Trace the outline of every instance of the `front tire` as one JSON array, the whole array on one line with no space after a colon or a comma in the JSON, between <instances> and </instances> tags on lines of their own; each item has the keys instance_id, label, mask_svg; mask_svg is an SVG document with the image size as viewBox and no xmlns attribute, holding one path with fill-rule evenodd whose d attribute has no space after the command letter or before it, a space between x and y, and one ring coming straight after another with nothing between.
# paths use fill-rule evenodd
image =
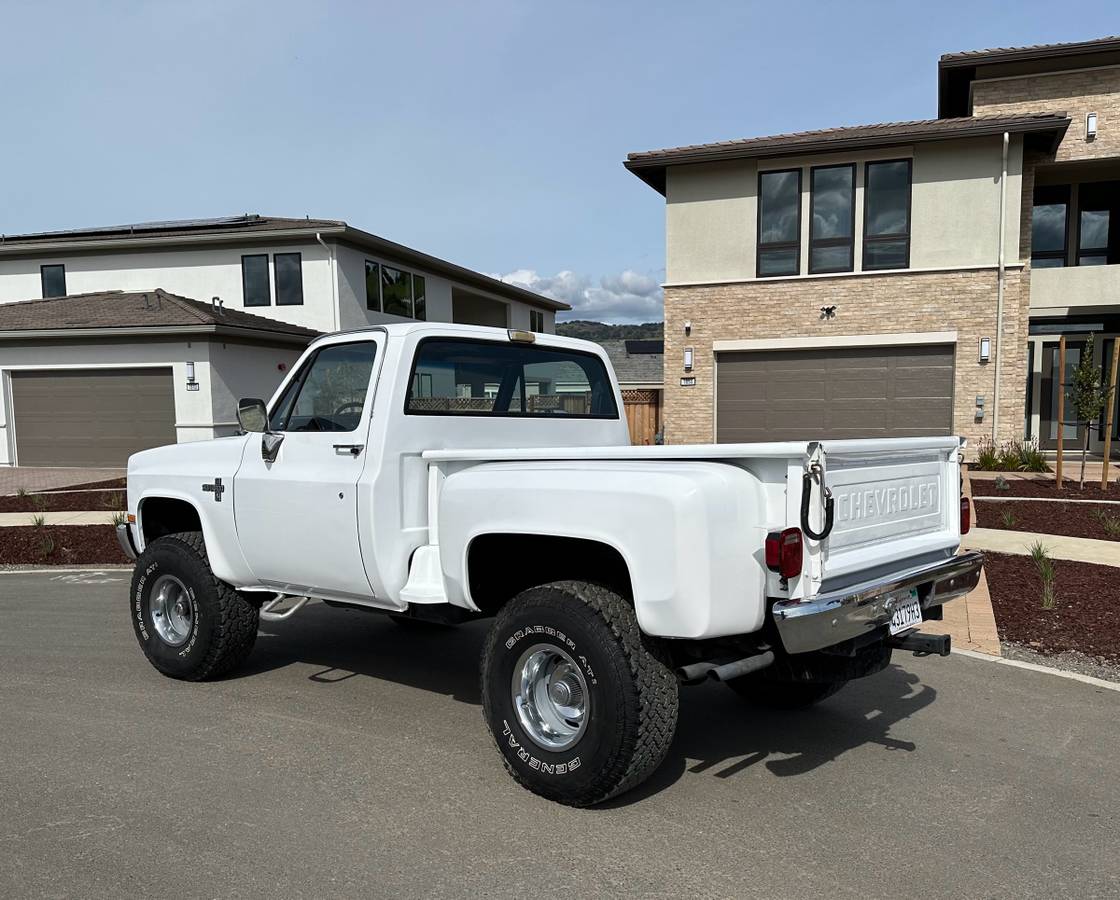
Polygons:
<instances>
[{"instance_id":1,"label":"front tire","mask_svg":"<svg viewBox=\"0 0 1120 900\"><path fill-rule=\"evenodd\" d=\"M131 585L131 617L137 639L148 660L158 671L172 678L195 681L217 678L229 672L242 663L252 649L256 637L259 619L258 607L237 593L232 587L216 578L210 568L202 533L185 532L160 537L147 546L137 561Z\"/></svg>"},{"instance_id":2,"label":"front tire","mask_svg":"<svg viewBox=\"0 0 1120 900\"><path fill-rule=\"evenodd\" d=\"M622 597L602 587L579 582L558 582L526 590L504 606L485 642L482 666L483 714L511 775L525 788L544 797L572 806L588 806L605 801L640 784L663 762L675 731L678 709L677 677L653 644L642 635L633 609Z\"/></svg>"}]
</instances>

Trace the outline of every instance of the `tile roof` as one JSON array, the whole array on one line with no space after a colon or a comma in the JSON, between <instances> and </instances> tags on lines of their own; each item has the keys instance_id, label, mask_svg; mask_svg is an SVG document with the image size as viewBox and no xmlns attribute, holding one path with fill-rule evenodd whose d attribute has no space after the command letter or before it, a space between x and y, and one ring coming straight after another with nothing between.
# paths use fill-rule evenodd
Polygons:
<instances>
[{"instance_id":1,"label":"tile roof","mask_svg":"<svg viewBox=\"0 0 1120 900\"><path fill-rule=\"evenodd\" d=\"M210 304L172 294L158 288L147 292L109 291L0 304L0 333L103 329L130 329L214 327L224 330L265 332L310 339L319 335L318 331L234 309L219 309Z\"/></svg>"},{"instance_id":2,"label":"tile roof","mask_svg":"<svg viewBox=\"0 0 1120 900\"><path fill-rule=\"evenodd\" d=\"M664 341L647 341L605 340L598 342L606 352L621 384L662 384L663 376ZM649 345L647 346L628 346L629 345Z\"/></svg>"},{"instance_id":3,"label":"tile roof","mask_svg":"<svg viewBox=\"0 0 1120 900\"><path fill-rule=\"evenodd\" d=\"M1004 132L1064 131L1070 120L1061 114L1021 114L1014 115L962 117L850 126L677 147L629 154L623 165L659 191L664 192L664 169L667 165L735 159L769 157L826 152L918 142L1000 134Z\"/></svg>"},{"instance_id":4,"label":"tile roof","mask_svg":"<svg viewBox=\"0 0 1120 900\"><path fill-rule=\"evenodd\" d=\"M1120 48L1120 36L1108 36L1085 41L982 49L956 52L943 54L940 58L940 63L945 64L959 62L995 62L1012 58L1032 58L1104 51Z\"/></svg>"}]
</instances>

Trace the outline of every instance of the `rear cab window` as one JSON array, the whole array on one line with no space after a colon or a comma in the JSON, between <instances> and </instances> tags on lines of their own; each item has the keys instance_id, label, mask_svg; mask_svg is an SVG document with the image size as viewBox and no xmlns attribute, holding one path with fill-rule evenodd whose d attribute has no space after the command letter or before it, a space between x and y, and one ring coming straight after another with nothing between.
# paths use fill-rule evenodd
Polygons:
<instances>
[{"instance_id":1,"label":"rear cab window","mask_svg":"<svg viewBox=\"0 0 1120 900\"><path fill-rule=\"evenodd\" d=\"M454 338L429 338L420 342L414 360L405 408L407 415L522 417L554 417L618 419L618 411L612 383L605 366L599 356L566 348Z\"/></svg>"}]
</instances>

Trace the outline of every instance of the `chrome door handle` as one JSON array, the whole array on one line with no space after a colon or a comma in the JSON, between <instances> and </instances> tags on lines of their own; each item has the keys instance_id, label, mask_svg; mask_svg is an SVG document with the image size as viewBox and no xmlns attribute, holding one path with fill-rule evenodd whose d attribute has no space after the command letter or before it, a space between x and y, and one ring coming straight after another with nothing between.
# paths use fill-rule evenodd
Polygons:
<instances>
[{"instance_id":1,"label":"chrome door handle","mask_svg":"<svg viewBox=\"0 0 1120 900\"><path fill-rule=\"evenodd\" d=\"M343 450L348 451L351 455L357 457L364 449L364 444L334 444L333 447L336 451Z\"/></svg>"}]
</instances>

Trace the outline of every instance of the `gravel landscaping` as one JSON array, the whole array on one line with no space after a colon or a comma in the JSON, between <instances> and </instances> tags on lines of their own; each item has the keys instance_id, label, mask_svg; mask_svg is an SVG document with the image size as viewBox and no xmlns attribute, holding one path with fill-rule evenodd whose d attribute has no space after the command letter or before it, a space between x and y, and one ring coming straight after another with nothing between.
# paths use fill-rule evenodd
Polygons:
<instances>
[{"instance_id":1,"label":"gravel landscaping","mask_svg":"<svg viewBox=\"0 0 1120 900\"><path fill-rule=\"evenodd\" d=\"M1049 657L1073 651L1112 665L1120 664L1120 570L1114 567L1061 560L1055 560L1055 608L1047 610L1041 606L1041 580L1031 557L990 553L985 553L985 570L1000 639Z\"/></svg>"},{"instance_id":2,"label":"gravel landscaping","mask_svg":"<svg viewBox=\"0 0 1120 900\"><path fill-rule=\"evenodd\" d=\"M119 545L113 527L105 525L53 525L44 527L20 526L0 528L0 565L46 565L129 564Z\"/></svg>"},{"instance_id":3,"label":"gravel landscaping","mask_svg":"<svg viewBox=\"0 0 1120 900\"><path fill-rule=\"evenodd\" d=\"M1014 500L995 502L974 498L978 527L1116 541L1120 541L1120 506L1086 503L1034 502L1030 500ZM1116 521L1111 534L1101 517Z\"/></svg>"}]
</instances>

